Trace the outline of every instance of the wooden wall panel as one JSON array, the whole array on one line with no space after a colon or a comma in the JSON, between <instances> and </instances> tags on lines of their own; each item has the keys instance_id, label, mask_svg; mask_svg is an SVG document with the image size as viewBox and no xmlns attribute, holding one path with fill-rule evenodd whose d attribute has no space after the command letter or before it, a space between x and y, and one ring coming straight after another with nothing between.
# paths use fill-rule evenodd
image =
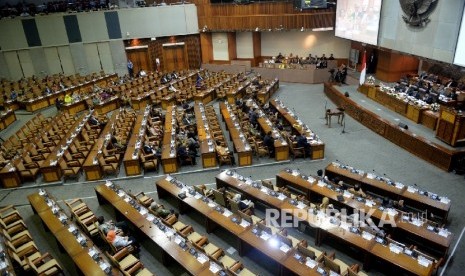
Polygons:
<instances>
[{"instance_id":1,"label":"wooden wall panel","mask_svg":"<svg viewBox=\"0 0 465 276\"><path fill-rule=\"evenodd\" d=\"M229 32L228 34L227 32L228 42L228 48L229 60L232 60L237 59L237 54L236 37L236 33L234 32Z\"/></svg>"},{"instance_id":2,"label":"wooden wall panel","mask_svg":"<svg viewBox=\"0 0 465 276\"><path fill-rule=\"evenodd\" d=\"M413 74L417 73L419 64L419 59L413 56L405 55L387 50L378 50L378 61L376 73L376 77L381 81L392 82L398 81L401 77L407 74Z\"/></svg>"},{"instance_id":3,"label":"wooden wall panel","mask_svg":"<svg viewBox=\"0 0 465 276\"><path fill-rule=\"evenodd\" d=\"M213 53L212 38L212 34L210 33L200 33L201 56L201 58L202 63L209 63L213 58Z\"/></svg>"},{"instance_id":4,"label":"wooden wall panel","mask_svg":"<svg viewBox=\"0 0 465 276\"><path fill-rule=\"evenodd\" d=\"M263 28L278 28L282 25L286 29L314 28L325 27L333 27L335 20L335 8L319 10L312 10L300 11L295 9L292 2L270 2L254 3L247 5L223 4L210 4L209 0L194 0L190 2L196 4L199 27L208 26L209 30L217 31L246 30L252 30L258 27ZM167 0L166 3L169 4L179 2L176 0Z\"/></svg>"}]
</instances>

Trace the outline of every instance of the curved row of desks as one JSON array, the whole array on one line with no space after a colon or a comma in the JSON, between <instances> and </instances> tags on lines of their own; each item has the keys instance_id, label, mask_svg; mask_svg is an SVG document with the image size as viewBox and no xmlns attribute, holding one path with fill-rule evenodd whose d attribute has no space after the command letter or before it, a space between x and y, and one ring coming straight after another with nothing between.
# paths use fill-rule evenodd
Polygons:
<instances>
[{"instance_id":1,"label":"curved row of desks","mask_svg":"<svg viewBox=\"0 0 465 276\"><path fill-rule=\"evenodd\" d=\"M453 170L457 165L457 161L461 158L465 156L465 151L451 150L417 135L410 131L406 130L368 110L355 102L351 98L346 97L329 83L324 83L324 89L325 95L333 101L337 106L345 109L345 112L357 121L388 140L430 163L444 170L449 171Z\"/></svg>"}]
</instances>

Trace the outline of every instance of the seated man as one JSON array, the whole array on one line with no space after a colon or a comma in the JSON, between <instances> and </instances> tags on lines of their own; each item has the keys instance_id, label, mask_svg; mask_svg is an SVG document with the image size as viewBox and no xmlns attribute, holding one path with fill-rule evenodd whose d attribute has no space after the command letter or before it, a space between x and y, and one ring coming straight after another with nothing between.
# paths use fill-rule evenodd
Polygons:
<instances>
[{"instance_id":1,"label":"seated man","mask_svg":"<svg viewBox=\"0 0 465 276\"><path fill-rule=\"evenodd\" d=\"M297 147L302 148L304 148L305 154L305 156L310 157L311 157L311 147L309 143L308 142L306 137L302 135L298 135L296 138L297 143Z\"/></svg>"},{"instance_id":2,"label":"seated man","mask_svg":"<svg viewBox=\"0 0 465 276\"><path fill-rule=\"evenodd\" d=\"M273 158L274 158L275 154L274 139L272 136L272 132L270 131L264 136L263 141L263 143L268 149L270 153L270 157Z\"/></svg>"},{"instance_id":3,"label":"seated man","mask_svg":"<svg viewBox=\"0 0 465 276\"><path fill-rule=\"evenodd\" d=\"M365 198L366 196L366 195L363 191L360 186L360 184L355 184L355 186L354 187L349 189L348 191L356 196L362 197Z\"/></svg>"},{"instance_id":4,"label":"seated man","mask_svg":"<svg viewBox=\"0 0 465 276\"><path fill-rule=\"evenodd\" d=\"M189 152L184 144L180 144L177 151L177 154L182 164L186 162L189 158L192 160L192 164L195 165L196 165L196 155Z\"/></svg>"},{"instance_id":5,"label":"seated man","mask_svg":"<svg viewBox=\"0 0 465 276\"><path fill-rule=\"evenodd\" d=\"M171 214L174 214L174 210L168 210L164 208L164 206L155 202L153 202L150 206L149 208L153 211L156 216L163 218L163 219L167 217Z\"/></svg>"},{"instance_id":6,"label":"seated man","mask_svg":"<svg viewBox=\"0 0 465 276\"><path fill-rule=\"evenodd\" d=\"M239 204L239 208L242 210L248 208L248 207L253 208L254 208L254 203L252 201L248 200L241 200L241 195L240 193L236 193L231 199L233 201Z\"/></svg>"}]
</instances>

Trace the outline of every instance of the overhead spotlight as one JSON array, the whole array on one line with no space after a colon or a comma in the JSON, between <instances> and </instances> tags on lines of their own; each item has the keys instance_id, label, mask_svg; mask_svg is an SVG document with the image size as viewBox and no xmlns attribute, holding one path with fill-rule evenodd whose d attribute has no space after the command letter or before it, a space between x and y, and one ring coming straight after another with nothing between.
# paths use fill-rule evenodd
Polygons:
<instances>
[{"instance_id":1,"label":"overhead spotlight","mask_svg":"<svg viewBox=\"0 0 465 276\"><path fill-rule=\"evenodd\" d=\"M207 25L204 25L202 29L202 32L206 32L208 29Z\"/></svg>"},{"instance_id":2,"label":"overhead spotlight","mask_svg":"<svg viewBox=\"0 0 465 276\"><path fill-rule=\"evenodd\" d=\"M303 32L304 32L305 28L304 30L304 27L301 27L300 31Z\"/></svg>"},{"instance_id":3,"label":"overhead spotlight","mask_svg":"<svg viewBox=\"0 0 465 276\"><path fill-rule=\"evenodd\" d=\"M255 30L255 32L258 32L260 30L259 27L256 27Z\"/></svg>"}]
</instances>

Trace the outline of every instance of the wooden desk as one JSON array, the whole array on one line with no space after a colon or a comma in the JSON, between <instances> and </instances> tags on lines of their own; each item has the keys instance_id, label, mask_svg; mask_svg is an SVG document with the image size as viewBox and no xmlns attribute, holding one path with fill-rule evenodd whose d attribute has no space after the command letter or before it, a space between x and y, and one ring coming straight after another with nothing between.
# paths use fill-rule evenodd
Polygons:
<instances>
[{"instance_id":1,"label":"wooden desk","mask_svg":"<svg viewBox=\"0 0 465 276\"><path fill-rule=\"evenodd\" d=\"M114 96L104 102L96 105L94 105L94 110L99 114L105 114L118 108L119 108L120 104L118 96Z\"/></svg>"},{"instance_id":2,"label":"wooden desk","mask_svg":"<svg viewBox=\"0 0 465 276\"><path fill-rule=\"evenodd\" d=\"M123 158L123 162L125 170L127 176L138 175L142 174L142 170L140 160L140 151L142 150L144 143L147 118L148 113L142 113L137 116L131 136L129 139L125 153ZM142 125L143 121L145 123Z\"/></svg>"},{"instance_id":3,"label":"wooden desk","mask_svg":"<svg viewBox=\"0 0 465 276\"><path fill-rule=\"evenodd\" d=\"M279 113L292 127L294 131L306 137L310 137L310 144L312 151L312 159L324 159L325 144L320 140L318 136L314 133L304 124L299 120L295 114L291 113L292 112L279 101L274 99L269 102Z\"/></svg>"},{"instance_id":4,"label":"wooden desk","mask_svg":"<svg viewBox=\"0 0 465 276\"><path fill-rule=\"evenodd\" d=\"M71 218L67 218L65 225L55 216L43 197L38 193L36 193L28 196L28 199L34 212L39 215L46 229L53 234L57 242L58 246L62 251L66 252L73 261L79 271L84 275L94 275L103 276L108 275L101 269L99 265L89 254L89 249L94 248L99 253L100 259L107 263L111 268L111 264L104 254L97 249L94 245L90 238L85 235L81 230L79 230L80 234L86 239L86 246L82 246L77 240L73 233L69 231L70 224L77 228L79 229L77 225L71 222ZM111 275L123 275L120 271L113 267ZM64 214L63 210L59 211Z\"/></svg>"},{"instance_id":5,"label":"wooden desk","mask_svg":"<svg viewBox=\"0 0 465 276\"><path fill-rule=\"evenodd\" d=\"M211 138L212 136L209 129L208 121L205 116L205 110L203 104L201 106L197 101L194 106L194 111L196 122L200 146L200 151L202 159L202 164L204 168L215 167L217 166L216 149L215 150L214 140Z\"/></svg>"},{"instance_id":6,"label":"wooden desk","mask_svg":"<svg viewBox=\"0 0 465 276\"><path fill-rule=\"evenodd\" d=\"M0 170L0 178L2 183L2 187L5 188L12 188L17 187L21 185L21 181L19 173L16 168L15 164L21 162L20 158L19 158L9 162L7 165Z\"/></svg>"},{"instance_id":7,"label":"wooden desk","mask_svg":"<svg viewBox=\"0 0 465 276\"><path fill-rule=\"evenodd\" d=\"M133 225L139 233L143 235L157 245L162 251L162 260L165 265L169 265L169 261L168 257L180 264L190 275L214 275L209 269L209 262L202 264L199 262L187 251L182 250L175 242L174 239L168 238L163 231L156 227L153 223L149 221L123 199L113 190L104 184L95 187L96 194L100 204L109 204L114 209L118 216L122 217Z\"/></svg>"},{"instance_id":8,"label":"wooden desk","mask_svg":"<svg viewBox=\"0 0 465 276\"><path fill-rule=\"evenodd\" d=\"M436 128L439 116L439 113L431 110L423 110L423 112L421 118L421 124L433 130L436 130Z\"/></svg>"},{"instance_id":9,"label":"wooden desk","mask_svg":"<svg viewBox=\"0 0 465 276\"><path fill-rule=\"evenodd\" d=\"M120 110L116 110L111 116L104 128L99 134L99 138L95 140L93 145L82 166L82 168L85 174L87 181L98 180L103 178L103 172L98 160L99 155L101 155L103 151L103 148L107 146L108 141L106 139L107 134L112 134L114 126L114 122L116 121L120 114Z\"/></svg>"},{"instance_id":10,"label":"wooden desk","mask_svg":"<svg viewBox=\"0 0 465 276\"><path fill-rule=\"evenodd\" d=\"M252 151L251 147L246 139L236 118L231 113L228 108L230 104L226 105L224 102L220 102L220 110L224 121L225 121L230 137L233 142L235 150L238 155L238 166L248 166L252 164Z\"/></svg>"},{"instance_id":11,"label":"wooden desk","mask_svg":"<svg viewBox=\"0 0 465 276\"><path fill-rule=\"evenodd\" d=\"M375 257L388 262L393 265L398 267L407 272L416 275L421 275L428 276L432 274L433 270L433 266L431 265L425 267L419 264L417 260L411 257L401 253L399 254L390 251L389 247L382 245L378 243L374 243L373 247L370 250L371 254Z\"/></svg>"},{"instance_id":12,"label":"wooden desk","mask_svg":"<svg viewBox=\"0 0 465 276\"><path fill-rule=\"evenodd\" d=\"M366 173L362 175L338 167L330 163L325 169L325 175L331 178L338 176L337 177L346 182L352 184L360 184L362 189L366 191L371 191L378 194L389 197L394 200L398 200L403 199L405 205L411 206L421 210L426 210L431 217L431 213L442 218L446 222L451 205L451 202L446 203L433 199L428 196L420 194L417 192L410 192L406 185L401 188L390 185L385 182L374 179L370 179Z\"/></svg>"},{"instance_id":13,"label":"wooden desk","mask_svg":"<svg viewBox=\"0 0 465 276\"><path fill-rule=\"evenodd\" d=\"M62 176L62 172L60 167L58 163L63 157L64 152L61 148L67 148L68 141L72 141L78 136L82 129L80 126L80 124L84 125L90 117L88 112L82 114L69 129L65 135L63 139L61 139L54 149L45 160L40 167L40 170L43 176L44 182L53 182L60 181Z\"/></svg>"},{"instance_id":14,"label":"wooden desk","mask_svg":"<svg viewBox=\"0 0 465 276\"><path fill-rule=\"evenodd\" d=\"M200 103L207 104L212 101L216 98L216 92L215 88L209 88L205 90L197 93L193 98L196 103Z\"/></svg>"},{"instance_id":15,"label":"wooden desk","mask_svg":"<svg viewBox=\"0 0 465 276\"><path fill-rule=\"evenodd\" d=\"M261 104L265 104L271 97L279 88L279 80L276 78L275 77L268 85L257 92L257 99Z\"/></svg>"},{"instance_id":16,"label":"wooden desk","mask_svg":"<svg viewBox=\"0 0 465 276\"><path fill-rule=\"evenodd\" d=\"M424 107L422 107L409 103L407 107L407 112L406 114L407 118L418 124L419 123L422 121L422 116L425 110L428 110Z\"/></svg>"},{"instance_id":17,"label":"wooden desk","mask_svg":"<svg viewBox=\"0 0 465 276\"><path fill-rule=\"evenodd\" d=\"M167 111L165 117L165 124L163 140L162 145L162 150L161 161L164 173L166 174L171 173L176 173L179 169L179 165L177 159L176 137L175 132L176 134L176 129L177 123L172 124L176 119L176 106L168 106Z\"/></svg>"},{"instance_id":18,"label":"wooden desk","mask_svg":"<svg viewBox=\"0 0 465 276\"><path fill-rule=\"evenodd\" d=\"M326 124L329 127L331 127L331 123L333 115L334 116L336 116L338 120L337 121L338 124L342 125L344 121L345 113L344 115L344 110L338 109L328 109L325 114Z\"/></svg>"},{"instance_id":19,"label":"wooden desk","mask_svg":"<svg viewBox=\"0 0 465 276\"><path fill-rule=\"evenodd\" d=\"M292 260L285 262L290 258L294 259L293 254L287 254L277 248L273 250L268 243L251 232L252 224L247 227L242 227L230 219L235 216L233 213L229 218L218 212L199 197L198 200L196 197L189 194L189 187L185 185L182 189L175 184L171 182L166 178L156 182L156 187L160 198L164 198L168 195L175 199L181 211L185 212L187 208L193 209L199 213L204 217L207 231L207 233L211 233L215 226L219 226L230 233L236 238L238 251L241 256L245 255L249 247L253 247L277 262L280 267L280 275L287 275L281 267L285 267L289 270L298 273L304 271L311 271L311 269L300 263L293 263ZM186 192L187 196L185 199L180 199L177 195L182 192Z\"/></svg>"},{"instance_id":20,"label":"wooden desk","mask_svg":"<svg viewBox=\"0 0 465 276\"><path fill-rule=\"evenodd\" d=\"M169 91L170 94L166 96L161 99L161 103L162 109L167 110L167 108L176 104L176 99L173 93L173 92Z\"/></svg>"},{"instance_id":21,"label":"wooden desk","mask_svg":"<svg viewBox=\"0 0 465 276\"><path fill-rule=\"evenodd\" d=\"M436 137L448 144L454 147L459 146L465 144L465 115L451 108L441 107L439 111L439 118L436 131Z\"/></svg>"},{"instance_id":22,"label":"wooden desk","mask_svg":"<svg viewBox=\"0 0 465 276\"><path fill-rule=\"evenodd\" d=\"M254 101L253 105L257 110L257 107L260 111L259 117L257 120L263 132L266 133L271 132L274 139L275 155L275 160L278 161L289 160L289 146L287 142L281 134L277 127L276 129L269 119L265 114Z\"/></svg>"},{"instance_id":23,"label":"wooden desk","mask_svg":"<svg viewBox=\"0 0 465 276\"><path fill-rule=\"evenodd\" d=\"M69 113L70 115L74 115L86 109L87 109L86 99L88 99L88 97L76 102L68 104L63 104L62 106L62 110Z\"/></svg>"},{"instance_id":24,"label":"wooden desk","mask_svg":"<svg viewBox=\"0 0 465 276\"><path fill-rule=\"evenodd\" d=\"M23 102L25 106L26 111L33 112L43 108L45 108L49 106L49 102L47 97L41 96L42 97L35 98L35 99L24 102Z\"/></svg>"},{"instance_id":25,"label":"wooden desk","mask_svg":"<svg viewBox=\"0 0 465 276\"><path fill-rule=\"evenodd\" d=\"M238 236L246 230L246 229L233 222L215 210L199 197L198 199L189 194L188 187L182 188L179 187L165 178L156 182L156 188L160 198L166 198L166 196L170 196L176 200L177 206L181 214L184 214L189 208L194 210L201 214L205 221L205 227L208 233L213 232L214 226L218 226L236 236ZM179 199L178 194L182 192L186 192L187 197L184 199Z\"/></svg>"},{"instance_id":26,"label":"wooden desk","mask_svg":"<svg viewBox=\"0 0 465 276\"><path fill-rule=\"evenodd\" d=\"M6 110L8 111L2 112L1 111L0 120L0 131L4 130L5 129L15 121L16 121L16 117L14 111L11 109Z\"/></svg>"}]
</instances>

